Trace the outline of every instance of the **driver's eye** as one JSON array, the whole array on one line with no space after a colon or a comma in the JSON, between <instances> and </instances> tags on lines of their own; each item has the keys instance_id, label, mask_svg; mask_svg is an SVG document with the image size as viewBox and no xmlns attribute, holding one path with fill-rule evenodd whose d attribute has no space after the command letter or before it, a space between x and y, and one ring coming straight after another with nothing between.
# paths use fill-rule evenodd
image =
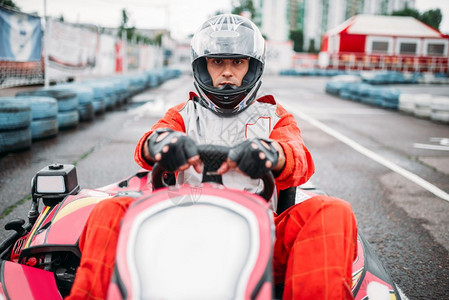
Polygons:
<instances>
[{"instance_id":1,"label":"driver's eye","mask_svg":"<svg viewBox=\"0 0 449 300\"><path fill-rule=\"evenodd\" d=\"M214 63L217 64L221 64L223 61L220 59L214 59Z\"/></svg>"}]
</instances>

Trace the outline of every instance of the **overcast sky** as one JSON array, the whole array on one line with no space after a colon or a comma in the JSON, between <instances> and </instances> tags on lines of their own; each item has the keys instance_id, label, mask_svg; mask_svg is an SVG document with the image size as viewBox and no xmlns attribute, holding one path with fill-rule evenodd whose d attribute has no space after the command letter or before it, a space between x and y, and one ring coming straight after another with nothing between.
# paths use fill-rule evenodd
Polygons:
<instances>
[{"instance_id":1,"label":"overcast sky","mask_svg":"<svg viewBox=\"0 0 449 300\"><path fill-rule=\"evenodd\" d=\"M76 22L94 24L104 27L118 27L121 22L121 12L124 7L127 11L130 18L130 24L140 28L170 28L174 38L182 38L195 31L202 23L206 19L214 14L218 10L229 12L231 9L231 0L46 0L47 12L48 16L58 17L63 15L65 20L69 22ZM416 8L421 12L431 9L440 8L443 14L443 19L440 25L440 30L444 33L449 34L449 0L415 0ZM45 0L15 0L16 5L20 7L22 11L27 13L36 12L43 17L44 13L44 4Z\"/></svg>"},{"instance_id":2,"label":"overcast sky","mask_svg":"<svg viewBox=\"0 0 449 300\"><path fill-rule=\"evenodd\" d=\"M124 8L128 13L130 25L133 25L138 28L148 29L157 28L171 28L173 38L182 38L193 32L209 17L214 15L217 10L231 11L231 0L46 0L47 12L48 16L57 17L63 15L65 21L95 24L104 27L117 27L121 24L122 18L121 12ZM15 0L16 5L24 12L36 12L43 17L44 14L44 4L45 0Z\"/></svg>"}]
</instances>

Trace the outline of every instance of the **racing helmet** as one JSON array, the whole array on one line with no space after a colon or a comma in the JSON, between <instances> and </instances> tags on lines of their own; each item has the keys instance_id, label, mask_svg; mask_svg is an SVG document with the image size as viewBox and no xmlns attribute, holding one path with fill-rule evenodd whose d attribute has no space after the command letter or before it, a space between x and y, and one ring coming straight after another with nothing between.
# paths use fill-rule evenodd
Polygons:
<instances>
[{"instance_id":1,"label":"racing helmet","mask_svg":"<svg viewBox=\"0 0 449 300\"><path fill-rule=\"evenodd\" d=\"M265 60L265 41L256 25L248 19L238 15L228 14L223 14L212 17L204 23L194 35L191 41L191 57L194 80L194 84L200 96L200 104L219 114L228 115L239 113L249 106L255 99L257 91L261 84L260 80L263 72ZM219 87L214 87L212 80L207 69L207 63L206 58L219 58L224 59L245 58L249 58L249 68L241 83L241 86L226 85Z\"/></svg>"}]
</instances>

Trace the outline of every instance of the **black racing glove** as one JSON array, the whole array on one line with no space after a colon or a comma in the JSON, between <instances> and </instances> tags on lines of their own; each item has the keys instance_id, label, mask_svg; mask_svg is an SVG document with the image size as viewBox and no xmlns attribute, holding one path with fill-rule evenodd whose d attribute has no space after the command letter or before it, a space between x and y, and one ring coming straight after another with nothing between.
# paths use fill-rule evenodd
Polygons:
<instances>
[{"instance_id":1,"label":"black racing glove","mask_svg":"<svg viewBox=\"0 0 449 300\"><path fill-rule=\"evenodd\" d=\"M170 130L172 129L157 129L148 141L148 147L151 159L156 162L159 163L163 170L173 172L177 170L181 166L186 164L188 159L198 154L198 150L195 141L181 132ZM158 162L155 157L159 152L162 156ZM169 146L168 151L164 153L162 150L167 145ZM160 140L159 136L167 132L169 133ZM175 142L171 141L176 138Z\"/></svg>"},{"instance_id":2,"label":"black racing glove","mask_svg":"<svg viewBox=\"0 0 449 300\"><path fill-rule=\"evenodd\" d=\"M232 147L227 157L235 162L240 170L252 178L260 178L270 170L276 166L278 162L279 154L272 144L272 141L258 138L255 138L251 140L246 140ZM266 164L267 160L271 162L271 167L267 169ZM265 157L264 159L260 159L260 152L264 153ZM263 141L269 146L269 150L262 142Z\"/></svg>"}]
</instances>

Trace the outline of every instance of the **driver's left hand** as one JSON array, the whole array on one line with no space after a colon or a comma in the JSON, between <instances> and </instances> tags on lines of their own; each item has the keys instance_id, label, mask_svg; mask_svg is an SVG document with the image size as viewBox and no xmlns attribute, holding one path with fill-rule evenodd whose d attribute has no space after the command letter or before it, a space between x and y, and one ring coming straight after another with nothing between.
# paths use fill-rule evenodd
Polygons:
<instances>
[{"instance_id":1,"label":"driver's left hand","mask_svg":"<svg viewBox=\"0 0 449 300\"><path fill-rule=\"evenodd\" d=\"M217 171L217 174L222 175L232 168L242 172L253 178L261 178L264 174L270 170L277 172L281 171L285 164L285 154L281 146L275 141L255 138L251 140L246 140L232 147L228 155L228 159L220 167Z\"/></svg>"}]
</instances>

